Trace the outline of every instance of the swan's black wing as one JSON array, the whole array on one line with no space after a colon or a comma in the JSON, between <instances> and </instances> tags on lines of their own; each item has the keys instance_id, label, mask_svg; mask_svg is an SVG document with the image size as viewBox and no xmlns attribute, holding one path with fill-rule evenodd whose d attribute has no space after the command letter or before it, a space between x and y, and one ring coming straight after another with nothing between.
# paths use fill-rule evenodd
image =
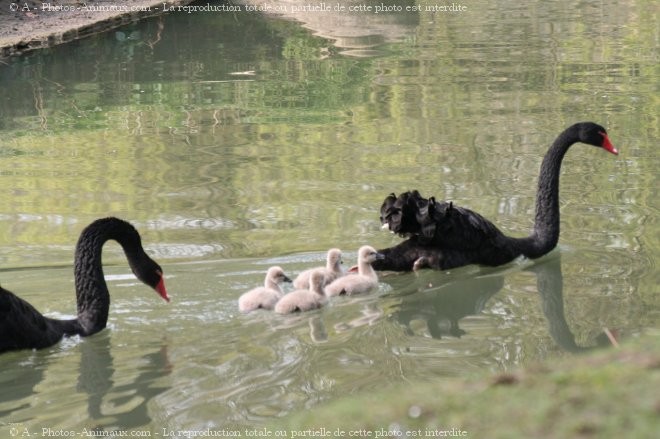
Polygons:
<instances>
[{"instance_id":1,"label":"swan's black wing","mask_svg":"<svg viewBox=\"0 0 660 439\"><path fill-rule=\"evenodd\" d=\"M393 192L386 197L381 206L380 211L380 218L381 224L388 224L389 221L387 216L391 214L391 210L394 206L397 199L397 197Z\"/></svg>"},{"instance_id":2,"label":"swan's black wing","mask_svg":"<svg viewBox=\"0 0 660 439\"><path fill-rule=\"evenodd\" d=\"M448 249L469 252L476 251L493 240L503 235L496 226L480 215L468 209L457 206L450 202L436 201L434 197L427 199L423 197L416 189L399 195L391 194L386 198L381 206L381 222L387 225L391 231L405 237L420 236L420 243L426 244L443 249Z\"/></svg>"},{"instance_id":3,"label":"swan's black wing","mask_svg":"<svg viewBox=\"0 0 660 439\"><path fill-rule=\"evenodd\" d=\"M442 212L442 217L436 221L436 231L433 238L433 243L442 248L465 251L477 251L489 247L504 234L491 222L479 214L469 209L460 207L450 203Z\"/></svg>"},{"instance_id":4,"label":"swan's black wing","mask_svg":"<svg viewBox=\"0 0 660 439\"><path fill-rule=\"evenodd\" d=\"M78 322L70 320L57 321L44 316L27 302L8 291L0 287L0 353L11 350L26 349L38 349L47 347L56 343L66 334L74 334Z\"/></svg>"},{"instance_id":5,"label":"swan's black wing","mask_svg":"<svg viewBox=\"0 0 660 439\"><path fill-rule=\"evenodd\" d=\"M426 267L440 269L448 269L471 264L500 265L511 260L520 254L518 248L491 222L472 210L454 205L452 202L436 201L434 197L427 199L422 197L418 191L415 190L398 195L390 194L381 205L381 220L391 231L410 238L396 246L378 251L385 255L385 259L372 264L376 270L406 271Z\"/></svg>"},{"instance_id":6,"label":"swan's black wing","mask_svg":"<svg viewBox=\"0 0 660 439\"><path fill-rule=\"evenodd\" d=\"M389 230L404 237L420 234L420 226L416 219L417 205L422 198L420 194L416 191L401 193L398 197L394 194L388 195L381 206L381 213L380 218L383 225L387 224Z\"/></svg>"}]
</instances>

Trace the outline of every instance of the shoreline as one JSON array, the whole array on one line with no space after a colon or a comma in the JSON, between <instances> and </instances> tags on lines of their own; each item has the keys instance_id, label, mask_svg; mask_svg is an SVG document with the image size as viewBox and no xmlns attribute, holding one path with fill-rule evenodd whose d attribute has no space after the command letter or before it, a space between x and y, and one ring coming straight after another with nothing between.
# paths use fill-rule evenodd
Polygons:
<instances>
[{"instance_id":1,"label":"shoreline","mask_svg":"<svg viewBox=\"0 0 660 439\"><path fill-rule=\"evenodd\" d=\"M362 57L373 55L376 46L390 41L399 41L410 38L418 21L416 13L404 13L345 12L353 5L352 0L339 0L334 4L341 12L331 11L325 3L314 1L298 10L289 0L235 0L229 3L218 0L209 0L205 2L198 0L10 0L0 4L0 60L27 52L59 45L100 33L149 17L176 12L185 13L189 4L198 3L190 6L218 8L223 12L241 11L260 13L297 22L315 35L329 40L346 55ZM307 7L323 7L325 12L309 11Z\"/></svg>"},{"instance_id":2,"label":"shoreline","mask_svg":"<svg viewBox=\"0 0 660 439\"><path fill-rule=\"evenodd\" d=\"M53 1L21 0L14 2L4 2L0 7L0 59L39 49L55 46L109 30L144 18L167 13L168 9L193 3L194 0L133 0L129 2L114 0L65 0Z\"/></svg>"}]
</instances>

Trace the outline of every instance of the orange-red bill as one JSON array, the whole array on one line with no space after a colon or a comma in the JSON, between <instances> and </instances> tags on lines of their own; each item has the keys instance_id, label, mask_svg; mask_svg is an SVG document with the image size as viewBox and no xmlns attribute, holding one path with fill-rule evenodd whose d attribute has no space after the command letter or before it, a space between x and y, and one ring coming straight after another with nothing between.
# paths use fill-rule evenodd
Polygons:
<instances>
[{"instance_id":1,"label":"orange-red bill","mask_svg":"<svg viewBox=\"0 0 660 439\"><path fill-rule=\"evenodd\" d=\"M603 142L602 147L607 151L613 154L618 155L618 150L613 146L608 137L606 133L602 132L599 133L603 136Z\"/></svg>"},{"instance_id":2,"label":"orange-red bill","mask_svg":"<svg viewBox=\"0 0 660 439\"><path fill-rule=\"evenodd\" d=\"M163 277L161 276L160 280L155 289L159 294L162 298L168 302L170 302L170 299L167 293L165 286Z\"/></svg>"}]
</instances>

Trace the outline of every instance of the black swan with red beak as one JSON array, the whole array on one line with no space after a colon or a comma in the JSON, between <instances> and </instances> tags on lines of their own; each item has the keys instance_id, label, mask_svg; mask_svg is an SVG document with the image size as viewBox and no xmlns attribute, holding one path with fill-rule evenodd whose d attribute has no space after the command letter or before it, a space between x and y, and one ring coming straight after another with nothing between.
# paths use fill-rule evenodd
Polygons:
<instances>
[{"instance_id":1,"label":"black swan with red beak","mask_svg":"<svg viewBox=\"0 0 660 439\"><path fill-rule=\"evenodd\" d=\"M494 266L502 265L521 255L530 258L538 258L552 250L557 244L560 232L559 185L561 162L568 149L574 144L579 142L599 147L615 155L619 153L611 143L604 128L592 122L585 122L572 125L559 135L547 152L542 162L538 185L534 230L528 237L516 238L504 235L494 224L477 213L449 202L439 202L432 197L428 199L422 197L418 191L405 192L397 196L391 193L381 205L381 220L383 227L408 239L396 246L378 251L386 257L375 262L371 265L377 270L408 271L421 268L449 269L471 264Z\"/></svg>"},{"instance_id":2,"label":"black swan with red beak","mask_svg":"<svg viewBox=\"0 0 660 439\"><path fill-rule=\"evenodd\" d=\"M81 335L90 336L105 328L109 314L110 298L102 267L102 247L107 240L115 240L122 246L132 270L138 279L158 292L163 299L169 301L163 278L162 268L147 255L142 247L140 235L132 225L120 219L110 217L97 220L83 230L76 246L74 272L77 301L77 318L69 320L61 320L45 317L27 302L8 291L0 287L0 352L22 349L40 349L54 345L65 336Z\"/></svg>"}]
</instances>

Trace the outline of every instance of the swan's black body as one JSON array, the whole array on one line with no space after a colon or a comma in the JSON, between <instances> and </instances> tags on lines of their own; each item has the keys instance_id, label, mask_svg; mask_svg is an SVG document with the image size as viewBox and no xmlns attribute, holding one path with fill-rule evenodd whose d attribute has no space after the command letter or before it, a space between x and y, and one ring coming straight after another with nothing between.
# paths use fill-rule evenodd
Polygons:
<instances>
[{"instance_id":1,"label":"swan's black body","mask_svg":"<svg viewBox=\"0 0 660 439\"><path fill-rule=\"evenodd\" d=\"M538 187L534 231L526 238L515 238L504 235L494 224L475 212L446 202L437 202L433 197L425 199L416 190L398 195L390 194L381 205L381 222L392 231L409 238L397 246L379 251L385 258L374 263L373 267L378 270L406 271L426 267L441 269L448 269L471 264L494 266L506 263L521 255L531 258L537 258L547 253L555 247L558 241L560 228L559 199L559 178L562 159L572 144L580 142L600 147L614 154L619 153L611 144L603 127L591 122L586 122L573 125L560 134L546 154L541 166Z\"/></svg>"},{"instance_id":2,"label":"swan's black body","mask_svg":"<svg viewBox=\"0 0 660 439\"><path fill-rule=\"evenodd\" d=\"M169 301L163 282L161 268L143 251L140 236L133 226L122 220L115 218L103 218L95 221L83 230L76 246L74 272L77 301L77 318L70 320L59 320L45 317L31 305L10 292L0 287L0 353L8 350L45 348L56 343L64 336L78 335L89 336L105 328L107 322L110 303L110 299L102 268L102 247L107 240L116 240L123 248L133 272L139 280L155 289L164 299Z\"/></svg>"}]
</instances>

